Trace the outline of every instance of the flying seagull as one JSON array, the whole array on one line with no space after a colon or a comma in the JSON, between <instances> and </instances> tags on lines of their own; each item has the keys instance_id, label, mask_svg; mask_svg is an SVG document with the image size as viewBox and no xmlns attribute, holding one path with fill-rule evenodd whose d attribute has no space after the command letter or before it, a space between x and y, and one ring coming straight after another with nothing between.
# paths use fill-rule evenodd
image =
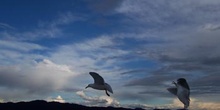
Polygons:
<instances>
[{"instance_id":1,"label":"flying seagull","mask_svg":"<svg viewBox=\"0 0 220 110\"><path fill-rule=\"evenodd\" d=\"M93 84L89 84L86 88L90 87L94 89L101 90L105 90L106 94L109 96L110 96L107 91L111 92L113 95L113 92L111 86L109 84L105 83L104 79L97 73L95 72L89 72L89 74L93 77L94 81L94 83Z\"/></svg>"},{"instance_id":2,"label":"flying seagull","mask_svg":"<svg viewBox=\"0 0 220 110\"><path fill-rule=\"evenodd\" d=\"M173 81L173 83L176 87L166 89L169 91L169 92L177 96L180 101L184 104L184 109L187 109L190 103L190 97L189 99L190 95L190 90L189 86L187 82L184 78L179 78L177 81L177 83Z\"/></svg>"}]
</instances>

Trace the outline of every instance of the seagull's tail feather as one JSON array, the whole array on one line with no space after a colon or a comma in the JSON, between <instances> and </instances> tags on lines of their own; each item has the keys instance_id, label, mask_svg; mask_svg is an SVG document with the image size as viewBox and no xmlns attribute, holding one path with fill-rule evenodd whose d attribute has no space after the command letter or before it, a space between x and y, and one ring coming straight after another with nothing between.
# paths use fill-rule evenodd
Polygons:
<instances>
[{"instance_id":1,"label":"seagull's tail feather","mask_svg":"<svg viewBox=\"0 0 220 110\"><path fill-rule=\"evenodd\" d=\"M110 85L106 83L105 84L106 90L112 93L113 95L113 91Z\"/></svg>"}]
</instances>

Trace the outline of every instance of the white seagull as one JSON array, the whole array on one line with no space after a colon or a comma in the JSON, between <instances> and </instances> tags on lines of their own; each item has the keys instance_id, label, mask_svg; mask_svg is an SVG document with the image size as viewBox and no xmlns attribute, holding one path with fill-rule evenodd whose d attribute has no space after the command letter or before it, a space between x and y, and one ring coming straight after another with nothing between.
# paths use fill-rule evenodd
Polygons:
<instances>
[{"instance_id":1,"label":"white seagull","mask_svg":"<svg viewBox=\"0 0 220 110\"><path fill-rule=\"evenodd\" d=\"M93 72L89 72L89 74L93 77L94 81L94 83L93 84L89 84L86 88L90 87L94 89L101 90L105 90L106 94L109 96L110 96L107 91L111 92L113 95L113 92L111 86L109 84L105 83L104 79L97 73Z\"/></svg>"},{"instance_id":2,"label":"white seagull","mask_svg":"<svg viewBox=\"0 0 220 110\"><path fill-rule=\"evenodd\" d=\"M189 107L190 101L190 97L189 99L190 95L190 89L188 84L184 78L179 78L177 81L177 83L173 81L173 85L174 83L176 87L166 89L169 91L169 92L177 96L180 101L184 104L184 109L187 109Z\"/></svg>"}]
</instances>

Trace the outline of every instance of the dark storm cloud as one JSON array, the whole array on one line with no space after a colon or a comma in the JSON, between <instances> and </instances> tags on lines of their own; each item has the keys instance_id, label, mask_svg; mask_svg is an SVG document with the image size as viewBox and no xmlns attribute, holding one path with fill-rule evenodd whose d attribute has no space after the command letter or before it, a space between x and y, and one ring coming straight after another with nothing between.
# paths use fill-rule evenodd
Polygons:
<instances>
[{"instance_id":1,"label":"dark storm cloud","mask_svg":"<svg viewBox=\"0 0 220 110\"><path fill-rule=\"evenodd\" d=\"M220 91L220 84L218 83L220 78L219 74L220 74L218 71L217 73L209 74L203 76L191 81L191 85L197 87L208 87L212 88L213 86L213 90L214 89L218 88Z\"/></svg>"},{"instance_id":2,"label":"dark storm cloud","mask_svg":"<svg viewBox=\"0 0 220 110\"><path fill-rule=\"evenodd\" d=\"M123 86L142 86L146 87L146 90L139 91L139 94L149 94L162 96L167 97L165 92L152 92L147 89L148 88L154 89L154 87L158 87L166 89L170 86L174 86L171 81L175 81L181 77L186 78L190 86L192 91L192 95L197 96L200 94L210 95L213 94L218 94L220 90L219 84L218 82L220 79L219 73L220 69L220 46L218 42L220 42L219 31L216 30L215 32L204 31L188 35L184 37L179 36L173 37L175 36L167 36L167 40L171 42L165 42L162 44L147 44L142 46L142 48L134 50L139 52L134 52L136 56L144 58L150 59L160 64L158 68L152 68L152 71L146 71L144 77L136 79L131 80ZM137 71L129 71L125 74L131 74ZM182 34L184 33L179 33Z\"/></svg>"},{"instance_id":3,"label":"dark storm cloud","mask_svg":"<svg viewBox=\"0 0 220 110\"><path fill-rule=\"evenodd\" d=\"M219 67L220 63L220 56L215 56L217 57L209 57L203 60L202 62L203 64L213 66L218 65Z\"/></svg>"},{"instance_id":4,"label":"dark storm cloud","mask_svg":"<svg viewBox=\"0 0 220 110\"><path fill-rule=\"evenodd\" d=\"M200 96L201 94L208 95L215 95L220 93L220 89L219 91L220 88L217 86L195 86L191 87L192 91L191 89L191 95L194 96Z\"/></svg>"},{"instance_id":5,"label":"dark storm cloud","mask_svg":"<svg viewBox=\"0 0 220 110\"><path fill-rule=\"evenodd\" d=\"M84 0L84 1L86 5L86 11L87 9L89 13L90 11L89 18L91 18L88 22L92 24L93 25L95 25L103 28L114 27L115 29L115 26L121 23L118 18L119 18L116 13L116 8L121 4L123 0Z\"/></svg>"},{"instance_id":6,"label":"dark storm cloud","mask_svg":"<svg viewBox=\"0 0 220 110\"><path fill-rule=\"evenodd\" d=\"M138 94L138 92L137 90L135 94L130 92L122 91L124 92L119 92L116 94L114 96L120 99L125 100L131 100L129 99L135 100L133 99L138 100L146 101L146 96L145 98L143 94Z\"/></svg>"},{"instance_id":7,"label":"dark storm cloud","mask_svg":"<svg viewBox=\"0 0 220 110\"><path fill-rule=\"evenodd\" d=\"M180 77L180 76L174 73L170 72L165 72L167 73L161 72L159 73L157 72L153 73L151 73L151 76L148 72L146 75L146 77L141 78L133 80L123 86L151 86L149 87L164 86L165 84L165 83L170 81L171 82L179 77ZM183 74L181 75L182 77L186 76L188 76Z\"/></svg>"},{"instance_id":8,"label":"dark storm cloud","mask_svg":"<svg viewBox=\"0 0 220 110\"><path fill-rule=\"evenodd\" d=\"M80 89L67 87L64 87L63 91L68 92L74 92L82 90Z\"/></svg>"},{"instance_id":9,"label":"dark storm cloud","mask_svg":"<svg viewBox=\"0 0 220 110\"><path fill-rule=\"evenodd\" d=\"M160 70L159 74L158 71L154 73L150 76L134 80L131 81L125 85L123 86L145 86L147 90L143 91L138 92L141 94L149 94L157 96L157 95L166 97L167 93L166 88L170 87L171 86L175 87L174 86L172 83L172 81L176 81L177 79L181 77L186 78L189 84L192 91L192 95L205 94L216 94L220 93L220 86L218 82L220 78L219 73L215 73L211 74L198 72L192 71L193 72L182 71L178 73L177 70L173 69L177 72L172 72L168 70ZM161 88L162 90L163 91L154 89L156 88ZM150 88L151 90L155 90L156 91L149 91L148 89ZM161 92L158 92L159 91Z\"/></svg>"},{"instance_id":10,"label":"dark storm cloud","mask_svg":"<svg viewBox=\"0 0 220 110\"><path fill-rule=\"evenodd\" d=\"M189 64L192 63L197 64L212 65L212 66L217 65L219 65L220 63L220 56L216 56L214 57L206 55L208 56L202 56L198 55L197 57L187 57L186 55L186 58L174 58L170 56L164 55L163 55L159 57L159 60L162 62L166 62L179 63L183 63L187 64L185 63ZM200 51L205 51L206 49L202 50Z\"/></svg>"},{"instance_id":11,"label":"dark storm cloud","mask_svg":"<svg viewBox=\"0 0 220 110\"><path fill-rule=\"evenodd\" d=\"M128 1L123 2L121 7L118 9L119 13L122 13L131 18L130 19L130 20L134 20L136 24L138 23L142 24L141 27L144 24L148 24L146 26L161 28L161 29L165 28L174 27L175 29L175 26L184 25L189 24L187 25L201 24L205 22L209 23L214 21L218 21L219 15L219 2L208 2L204 0L203 1L199 0L189 1L177 1L173 0L169 1L153 0L149 0L145 1L139 0L132 1L126 0ZM202 16L207 16L205 17L200 17Z\"/></svg>"},{"instance_id":12,"label":"dark storm cloud","mask_svg":"<svg viewBox=\"0 0 220 110\"><path fill-rule=\"evenodd\" d=\"M131 105L130 101L134 101L133 104L136 103L140 103L138 104L142 103L146 104L148 103L152 103L153 100L158 100L158 98L170 96L171 96L173 95L168 92L167 92L166 88L164 89L165 88L159 89L153 89L150 87L145 87L143 88L147 88L147 89L143 91L136 88L128 87L133 90L127 91L119 92L116 94L114 94L114 97L118 97L116 98L122 100L127 100L129 101L128 104L130 103Z\"/></svg>"},{"instance_id":13,"label":"dark storm cloud","mask_svg":"<svg viewBox=\"0 0 220 110\"><path fill-rule=\"evenodd\" d=\"M149 91L143 91L139 92L139 94L143 94L152 96L153 97L164 97L171 96L173 95L169 93L166 88L164 88L161 90L154 91L156 90L151 91L147 90Z\"/></svg>"},{"instance_id":14,"label":"dark storm cloud","mask_svg":"<svg viewBox=\"0 0 220 110\"><path fill-rule=\"evenodd\" d=\"M37 79L32 79L34 78L30 76L25 73L21 73L25 71L20 71L13 67L9 68L1 68L0 71L0 85L3 87L17 89L23 89L29 92L30 94L37 93L41 94L42 93L47 93L53 90L54 86L52 83L52 82L44 80L43 82L38 82Z\"/></svg>"}]
</instances>

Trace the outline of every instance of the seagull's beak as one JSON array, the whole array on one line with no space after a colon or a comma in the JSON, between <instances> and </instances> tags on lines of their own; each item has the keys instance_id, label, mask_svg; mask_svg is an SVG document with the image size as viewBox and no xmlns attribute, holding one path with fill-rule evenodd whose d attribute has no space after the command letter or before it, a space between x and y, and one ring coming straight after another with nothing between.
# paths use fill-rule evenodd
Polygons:
<instances>
[{"instance_id":1,"label":"seagull's beak","mask_svg":"<svg viewBox=\"0 0 220 110\"><path fill-rule=\"evenodd\" d=\"M87 89L89 87L87 86L84 88Z\"/></svg>"},{"instance_id":2,"label":"seagull's beak","mask_svg":"<svg viewBox=\"0 0 220 110\"><path fill-rule=\"evenodd\" d=\"M173 85L177 86L177 83L173 81L172 84L175 84Z\"/></svg>"}]
</instances>

